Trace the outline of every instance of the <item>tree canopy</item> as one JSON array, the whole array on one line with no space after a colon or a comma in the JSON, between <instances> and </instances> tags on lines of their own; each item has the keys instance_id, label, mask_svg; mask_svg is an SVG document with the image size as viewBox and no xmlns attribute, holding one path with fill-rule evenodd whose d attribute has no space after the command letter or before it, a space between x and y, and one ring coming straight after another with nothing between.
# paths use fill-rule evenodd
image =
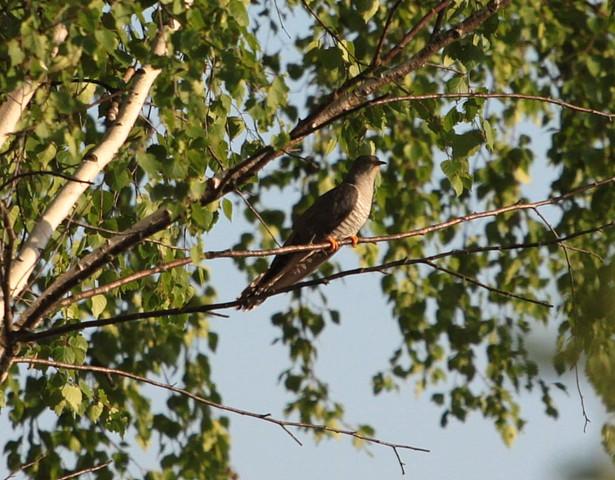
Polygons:
<instances>
[{"instance_id":1,"label":"tree canopy","mask_svg":"<svg viewBox=\"0 0 615 480\"><path fill-rule=\"evenodd\" d=\"M550 321L558 324L556 369L584 372L609 412L615 412L615 188L615 22L613 6L604 1L515 1L505 0L383 1L113 0L23 2L4 0L0 14L0 206L1 242L0 409L16 429L2 438L8 469L38 478L58 478L82 471L99 478L131 477L128 457L110 438L116 432L141 444L158 442L162 459L146 478L227 478L233 475L229 421L243 421L237 413L280 425L292 436L298 426L321 436L338 432L358 443L381 443L395 450L406 448L377 437L375 424L343 430L344 410L313 369L319 335L339 318L339 297L327 299L327 284L348 276L381 272L381 290L399 327L399 345L385 370L370 373L375 396L410 381L441 407L441 425L476 411L492 421L508 445L524 425L520 391L539 390L547 415L558 416L551 389L565 385L546 383L525 344L528 331ZM368 228L356 249L361 268L341 271L335 257L313 277L280 293L289 303L270 318L289 354L279 376L291 399L285 411L265 416L229 407L213 381L210 360L219 339L208 318L236 305L237 289L212 283L213 258L230 257L248 281L265 270L295 215L339 181L353 157L373 153L385 161ZM536 139L524 132L538 129L547 144L543 201L528 201L522 190L540 161ZM221 216L245 226L244 233L218 252L207 248L207 234L218 227ZM266 198L279 192L300 192L300 202L272 208ZM615 424L602 426L604 449L615 456ZM152 404L149 388L167 389L165 408ZM546 205L559 209L554 221L542 213ZM229 321L243 321L238 312Z\"/></svg>"}]
</instances>

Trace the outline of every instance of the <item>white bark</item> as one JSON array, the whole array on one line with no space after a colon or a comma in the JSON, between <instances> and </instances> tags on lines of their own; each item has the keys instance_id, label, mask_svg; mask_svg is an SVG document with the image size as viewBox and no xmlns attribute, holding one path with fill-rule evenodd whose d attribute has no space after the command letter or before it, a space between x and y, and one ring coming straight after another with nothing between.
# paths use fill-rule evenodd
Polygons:
<instances>
[{"instance_id":1,"label":"white bark","mask_svg":"<svg viewBox=\"0 0 615 480\"><path fill-rule=\"evenodd\" d=\"M16 88L8 94L7 99L0 106L0 149L9 135L15 131L18 122L40 84L27 78L22 85ZM55 46L52 52L52 58L56 55L58 50L57 46L62 43L67 38L68 31L64 24L58 24L54 29L52 40Z\"/></svg>"},{"instance_id":2,"label":"white bark","mask_svg":"<svg viewBox=\"0 0 615 480\"><path fill-rule=\"evenodd\" d=\"M17 88L8 94L7 98L4 103L0 106L0 149L8 136L16 130L16 126L20 118L22 113L27 107L39 84L29 81L25 81L23 85Z\"/></svg>"},{"instance_id":3,"label":"white bark","mask_svg":"<svg viewBox=\"0 0 615 480\"><path fill-rule=\"evenodd\" d=\"M136 76L115 122L107 131L100 144L90 151L73 177L79 181L69 181L54 199L35 226L12 265L9 278L11 297L18 295L26 286L30 275L36 266L41 255L58 225L68 217L79 198L88 186L87 182L92 182L96 177L114 157L126 140L139 115L153 83L160 73L159 69L146 64ZM154 53L158 55L166 55L166 34L177 29L180 25L175 21L157 37L154 47ZM0 300L0 320L3 316L3 301Z\"/></svg>"}]
</instances>

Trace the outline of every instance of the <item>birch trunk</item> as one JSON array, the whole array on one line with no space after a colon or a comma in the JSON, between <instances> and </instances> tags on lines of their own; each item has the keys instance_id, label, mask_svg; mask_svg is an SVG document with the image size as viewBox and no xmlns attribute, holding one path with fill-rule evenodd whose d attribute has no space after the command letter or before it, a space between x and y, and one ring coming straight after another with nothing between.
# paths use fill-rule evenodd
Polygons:
<instances>
[{"instance_id":1,"label":"birch trunk","mask_svg":"<svg viewBox=\"0 0 615 480\"><path fill-rule=\"evenodd\" d=\"M50 204L37 223L13 263L9 277L9 289L11 297L20 294L27 284L29 278L56 228L68 217L76 203L88 186L113 158L126 140L139 115L153 83L160 73L160 69L147 64L137 74L115 121L105 134L100 144L87 154L78 170L73 176L76 181L69 181ZM154 54L165 55L167 51L166 44L167 34L178 29L179 23L173 20L155 39ZM0 302L0 320L4 318L3 298Z\"/></svg>"},{"instance_id":2,"label":"birch trunk","mask_svg":"<svg viewBox=\"0 0 615 480\"><path fill-rule=\"evenodd\" d=\"M8 137L15 131L22 114L26 109L38 87L40 86L41 82L32 81L31 79L26 79L23 85L16 88L7 95L7 99L0 106L0 149ZM58 46L65 41L68 31L64 24L58 24L54 29L52 37L52 41L55 46L51 54L52 58L56 56L58 51Z\"/></svg>"}]
</instances>

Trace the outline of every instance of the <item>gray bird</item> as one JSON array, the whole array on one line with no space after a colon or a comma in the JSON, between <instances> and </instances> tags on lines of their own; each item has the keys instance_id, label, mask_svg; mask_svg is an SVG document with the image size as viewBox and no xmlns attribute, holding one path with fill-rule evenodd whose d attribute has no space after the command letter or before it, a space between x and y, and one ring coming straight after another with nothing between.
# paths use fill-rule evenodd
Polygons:
<instances>
[{"instance_id":1,"label":"gray bird","mask_svg":"<svg viewBox=\"0 0 615 480\"><path fill-rule=\"evenodd\" d=\"M383 162L375 156L360 156L353 163L348 173L341 184L319 197L294 223L291 234L283 246L302 245L316 243L330 242L331 248L327 249L277 255L266 272L252 281L239 297L240 309L250 310L264 301L267 295L276 290L292 285L315 270L339 249L338 241L350 237L355 237L368 218L370 213L373 197L375 179Z\"/></svg>"}]
</instances>

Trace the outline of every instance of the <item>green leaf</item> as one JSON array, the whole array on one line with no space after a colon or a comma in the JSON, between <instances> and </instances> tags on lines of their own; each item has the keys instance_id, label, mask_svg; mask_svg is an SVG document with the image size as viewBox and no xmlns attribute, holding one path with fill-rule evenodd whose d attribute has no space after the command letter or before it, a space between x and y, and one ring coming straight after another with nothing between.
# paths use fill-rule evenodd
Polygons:
<instances>
[{"instance_id":1,"label":"green leaf","mask_svg":"<svg viewBox=\"0 0 615 480\"><path fill-rule=\"evenodd\" d=\"M373 17L378 10L380 6L379 0L354 0L353 5L357 10L360 14L363 19L366 23Z\"/></svg>"},{"instance_id":2,"label":"green leaf","mask_svg":"<svg viewBox=\"0 0 615 480\"><path fill-rule=\"evenodd\" d=\"M194 223L205 230L209 229L213 221L213 214L208 207L197 204L193 204L191 207L191 218Z\"/></svg>"},{"instance_id":3,"label":"green leaf","mask_svg":"<svg viewBox=\"0 0 615 480\"><path fill-rule=\"evenodd\" d=\"M277 149L282 149L286 147L290 141L290 135L286 132L280 132L279 134L274 136L271 141L272 146Z\"/></svg>"},{"instance_id":4,"label":"green leaf","mask_svg":"<svg viewBox=\"0 0 615 480\"><path fill-rule=\"evenodd\" d=\"M222 204L223 212L226 218L230 221L232 220L233 208L233 203L228 199L223 199Z\"/></svg>"},{"instance_id":5,"label":"green leaf","mask_svg":"<svg viewBox=\"0 0 615 480\"><path fill-rule=\"evenodd\" d=\"M104 312L107 305L107 301L104 295L97 295L91 298L92 310L94 317L98 318Z\"/></svg>"},{"instance_id":6,"label":"green leaf","mask_svg":"<svg viewBox=\"0 0 615 480\"><path fill-rule=\"evenodd\" d=\"M489 150L493 152L494 148L494 144L495 142L493 129L488 119L482 119L481 124L483 129L485 141L487 146Z\"/></svg>"},{"instance_id":7,"label":"green leaf","mask_svg":"<svg viewBox=\"0 0 615 480\"><path fill-rule=\"evenodd\" d=\"M88 409L87 411L87 415L89 419L93 422L97 422L101 415L103 411L104 407L102 403L100 402L96 402L98 403L91 404Z\"/></svg>"},{"instance_id":8,"label":"green leaf","mask_svg":"<svg viewBox=\"0 0 615 480\"><path fill-rule=\"evenodd\" d=\"M117 47L117 39L115 34L109 30L102 28L104 29L99 29L94 32L94 36L99 45L102 46L105 51L109 53L113 53Z\"/></svg>"},{"instance_id":9,"label":"green leaf","mask_svg":"<svg viewBox=\"0 0 615 480\"><path fill-rule=\"evenodd\" d=\"M64 398L71 409L75 412L77 412L81 404L82 400L82 393L79 387L73 385L67 384L62 388L61 393L62 397Z\"/></svg>"},{"instance_id":10,"label":"green leaf","mask_svg":"<svg viewBox=\"0 0 615 480\"><path fill-rule=\"evenodd\" d=\"M270 109L276 109L281 106L285 105L287 101L288 88L285 83L283 77L279 76L274 79L274 80L269 88L266 101L267 105Z\"/></svg>"},{"instance_id":11,"label":"green leaf","mask_svg":"<svg viewBox=\"0 0 615 480\"><path fill-rule=\"evenodd\" d=\"M242 27L247 27L249 24L249 18L247 10L244 4L241 0L231 0L228 6L230 14L238 24Z\"/></svg>"},{"instance_id":12,"label":"green leaf","mask_svg":"<svg viewBox=\"0 0 615 480\"><path fill-rule=\"evenodd\" d=\"M459 135L455 135L452 140L453 153L453 157L457 159L467 157L478 151L483 142L483 137L480 131L476 130L473 130Z\"/></svg>"}]
</instances>

